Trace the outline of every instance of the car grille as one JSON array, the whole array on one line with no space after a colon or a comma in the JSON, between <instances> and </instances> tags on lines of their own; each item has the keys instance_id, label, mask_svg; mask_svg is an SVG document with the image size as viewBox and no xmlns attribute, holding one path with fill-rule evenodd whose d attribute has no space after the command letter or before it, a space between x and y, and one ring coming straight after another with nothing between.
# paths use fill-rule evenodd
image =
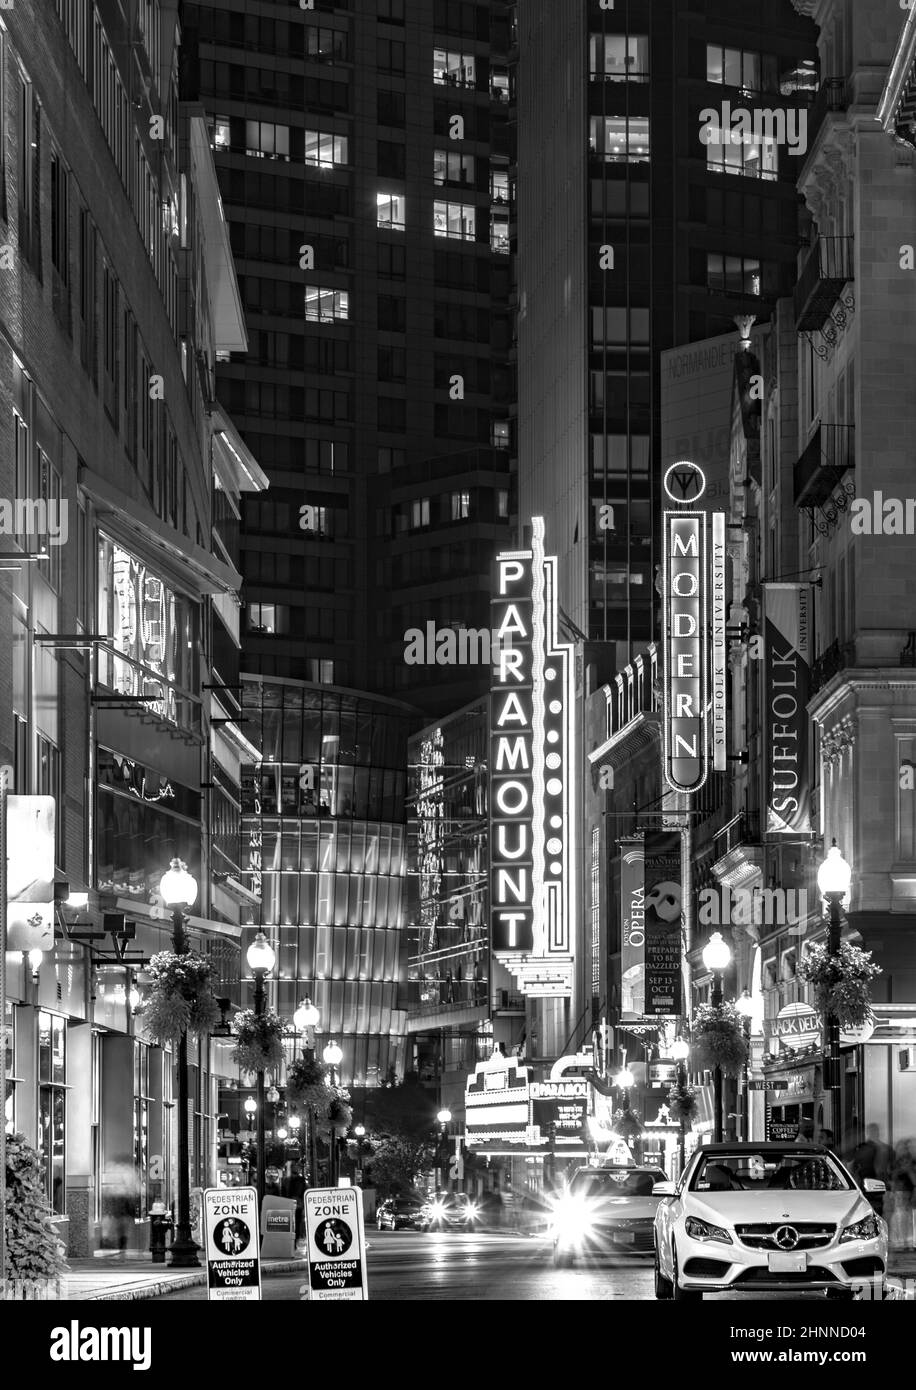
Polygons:
<instances>
[{"instance_id":1,"label":"car grille","mask_svg":"<svg viewBox=\"0 0 916 1390\"><path fill-rule=\"evenodd\" d=\"M836 1233L836 1226L820 1223L785 1221L775 1223L736 1225L735 1230L740 1242L747 1248L768 1251L783 1249L775 1240L775 1232L786 1226L791 1226L798 1234L798 1243L791 1249L801 1251L821 1248L830 1244Z\"/></svg>"},{"instance_id":2,"label":"car grille","mask_svg":"<svg viewBox=\"0 0 916 1390\"><path fill-rule=\"evenodd\" d=\"M795 1284L799 1285L833 1283L838 1282L836 1276L830 1269L813 1266L802 1272L770 1272L767 1268L760 1266L742 1271L733 1282L733 1286L737 1285L766 1287L776 1285Z\"/></svg>"}]
</instances>

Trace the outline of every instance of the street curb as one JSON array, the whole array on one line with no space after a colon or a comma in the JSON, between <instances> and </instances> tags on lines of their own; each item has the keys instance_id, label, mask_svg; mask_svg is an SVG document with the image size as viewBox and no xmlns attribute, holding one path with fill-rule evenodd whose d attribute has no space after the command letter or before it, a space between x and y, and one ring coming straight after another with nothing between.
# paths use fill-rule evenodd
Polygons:
<instances>
[{"instance_id":1,"label":"street curb","mask_svg":"<svg viewBox=\"0 0 916 1390\"><path fill-rule=\"evenodd\" d=\"M206 1281L206 1269L202 1269L169 1280L161 1279L153 1283L126 1290L97 1293L83 1299L75 1298L71 1301L136 1301L156 1298L166 1294L202 1284ZM300 1269L307 1270L307 1260L299 1258L262 1264L262 1275L292 1272Z\"/></svg>"}]
</instances>

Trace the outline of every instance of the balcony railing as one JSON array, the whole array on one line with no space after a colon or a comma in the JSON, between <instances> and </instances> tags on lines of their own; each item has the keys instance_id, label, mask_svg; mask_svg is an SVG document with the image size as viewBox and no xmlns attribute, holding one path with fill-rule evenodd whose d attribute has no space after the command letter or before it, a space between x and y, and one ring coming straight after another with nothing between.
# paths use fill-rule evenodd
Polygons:
<instances>
[{"instance_id":1,"label":"balcony railing","mask_svg":"<svg viewBox=\"0 0 916 1390\"><path fill-rule=\"evenodd\" d=\"M810 507L822 505L831 495L845 473L855 467L855 426L820 423L794 467L794 495L796 507Z\"/></svg>"},{"instance_id":2,"label":"balcony railing","mask_svg":"<svg viewBox=\"0 0 916 1390\"><path fill-rule=\"evenodd\" d=\"M815 242L800 275L795 292L796 331L801 332L822 329L846 284L854 279L854 237L819 237Z\"/></svg>"},{"instance_id":3,"label":"balcony railing","mask_svg":"<svg viewBox=\"0 0 916 1390\"><path fill-rule=\"evenodd\" d=\"M847 82L845 78L823 80L809 110L808 127L808 149L812 149L818 133L828 114L844 112L847 108Z\"/></svg>"},{"instance_id":4,"label":"balcony railing","mask_svg":"<svg viewBox=\"0 0 916 1390\"><path fill-rule=\"evenodd\" d=\"M855 665L856 655L855 642L842 643L837 640L820 655L813 664L811 672L811 695L815 693L825 685L838 673Z\"/></svg>"}]
</instances>

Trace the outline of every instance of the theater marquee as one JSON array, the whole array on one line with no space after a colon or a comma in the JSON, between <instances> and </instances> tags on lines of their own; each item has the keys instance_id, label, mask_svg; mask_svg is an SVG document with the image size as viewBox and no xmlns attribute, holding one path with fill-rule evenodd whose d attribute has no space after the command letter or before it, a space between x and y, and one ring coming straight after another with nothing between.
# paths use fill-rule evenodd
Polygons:
<instances>
[{"instance_id":1,"label":"theater marquee","mask_svg":"<svg viewBox=\"0 0 916 1390\"><path fill-rule=\"evenodd\" d=\"M544 554L544 521L533 519L531 549L501 554L497 560L497 593L491 605L494 656L490 708L490 870L491 942L493 954L514 974L523 994L569 998L572 988L572 946L574 853L573 646L559 640L557 626L556 560Z\"/></svg>"}]
</instances>

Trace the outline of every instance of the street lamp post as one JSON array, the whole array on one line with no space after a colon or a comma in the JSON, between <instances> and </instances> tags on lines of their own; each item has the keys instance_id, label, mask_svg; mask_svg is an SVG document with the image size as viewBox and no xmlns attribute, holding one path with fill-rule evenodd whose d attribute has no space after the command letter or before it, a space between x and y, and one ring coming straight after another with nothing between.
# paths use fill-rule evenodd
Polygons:
<instances>
[{"instance_id":1,"label":"street lamp post","mask_svg":"<svg viewBox=\"0 0 916 1390\"><path fill-rule=\"evenodd\" d=\"M686 1065L686 1061L689 1055L689 1045L685 1039L676 1039L671 1049L672 1058L677 1062L677 1085L680 1090L684 1090L687 1085L688 1077ZM683 1172L686 1161L686 1119L682 1110L679 1124L680 1128L679 1139L680 1172Z\"/></svg>"},{"instance_id":2,"label":"street lamp post","mask_svg":"<svg viewBox=\"0 0 916 1390\"><path fill-rule=\"evenodd\" d=\"M178 1079L178 1168L177 1223L171 1250L170 1267L199 1267L198 1248L192 1237L190 1214L190 1164L188 1127L189 1089L187 1030L182 1028L179 1036L177 1061ZM197 898L198 884L183 862L176 858L171 861L170 869L164 873L160 882L160 894L163 904L172 911L172 947L175 955L187 955L190 949L186 931L186 909L191 907Z\"/></svg>"},{"instance_id":3,"label":"street lamp post","mask_svg":"<svg viewBox=\"0 0 916 1390\"><path fill-rule=\"evenodd\" d=\"M747 1142L750 1138L749 1070L751 1025L754 1009L753 1001L749 992L746 988L735 1002L736 1011L741 1015L745 1042L745 1055L743 1067L742 1127L742 1139Z\"/></svg>"},{"instance_id":4,"label":"street lamp post","mask_svg":"<svg viewBox=\"0 0 916 1390\"><path fill-rule=\"evenodd\" d=\"M331 1122L329 1133L329 1186L333 1187L337 1185L339 1177L339 1157L338 1142L335 1127ZM330 1071L330 1084L332 1090L336 1090L336 1070L342 1060L343 1055L342 1048L333 1040L328 1043L323 1052L323 1059Z\"/></svg>"},{"instance_id":5,"label":"street lamp post","mask_svg":"<svg viewBox=\"0 0 916 1390\"><path fill-rule=\"evenodd\" d=\"M719 932L714 932L702 952L703 965L714 974L711 1001L713 1008L721 1007L723 997L722 984L722 977L731 960L731 951ZM714 1069L714 1142L721 1143L723 1138L723 1079L721 1066L717 1065Z\"/></svg>"},{"instance_id":6,"label":"street lamp post","mask_svg":"<svg viewBox=\"0 0 916 1390\"><path fill-rule=\"evenodd\" d=\"M259 931L249 946L246 955L247 963L253 974L255 986L254 1009L256 1016L260 1017L264 1012L266 1001L265 980L275 964L276 956L263 932ZM256 1151L257 1172L256 1176L258 1207L260 1213L265 1193L265 1079L263 1069L257 1069L257 1128Z\"/></svg>"},{"instance_id":7,"label":"street lamp post","mask_svg":"<svg viewBox=\"0 0 916 1390\"><path fill-rule=\"evenodd\" d=\"M293 1014L294 1027L303 1037L303 1057L314 1058L314 1031L320 1020L319 1010L307 995ZM317 1186L317 1110L309 1105L306 1112L307 1130L308 1162L310 1185ZM306 1152L306 1145L303 1143L303 1158Z\"/></svg>"},{"instance_id":8,"label":"street lamp post","mask_svg":"<svg viewBox=\"0 0 916 1390\"><path fill-rule=\"evenodd\" d=\"M441 1186L445 1187L447 1180L447 1162L448 1154L447 1131L452 1118L451 1110L444 1106L437 1112L437 1119L440 1125L439 1144L439 1155L441 1175Z\"/></svg>"},{"instance_id":9,"label":"street lamp post","mask_svg":"<svg viewBox=\"0 0 916 1390\"><path fill-rule=\"evenodd\" d=\"M828 905L828 955L834 959L840 955L841 904L848 895L852 876L851 867L844 859L834 839L825 859L818 870L817 877L818 888ZM839 1138L842 1128L840 1109L840 1033L839 1020L832 1010L825 1017L827 1070L826 1087L830 1093L830 1126Z\"/></svg>"}]
</instances>

